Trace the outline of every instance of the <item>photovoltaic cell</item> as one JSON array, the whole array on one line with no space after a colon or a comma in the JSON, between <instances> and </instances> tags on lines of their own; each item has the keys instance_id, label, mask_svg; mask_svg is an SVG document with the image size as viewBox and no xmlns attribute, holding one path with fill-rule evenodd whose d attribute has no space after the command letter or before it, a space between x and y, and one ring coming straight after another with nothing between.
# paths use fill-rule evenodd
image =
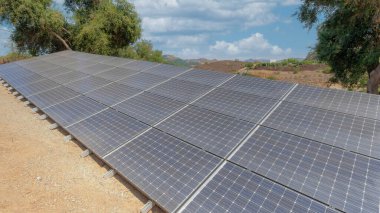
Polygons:
<instances>
[{"instance_id":1,"label":"photovoltaic cell","mask_svg":"<svg viewBox=\"0 0 380 213\"><path fill-rule=\"evenodd\" d=\"M124 58L112 57L109 58L101 62L103 64L114 66L120 66L124 65L133 61L134 60Z\"/></svg>"},{"instance_id":2,"label":"photovoltaic cell","mask_svg":"<svg viewBox=\"0 0 380 213\"><path fill-rule=\"evenodd\" d=\"M246 93L253 94L266 97L274 98L278 99L282 97L294 84L283 82L263 79L251 77L248 78L243 76L237 76L220 86L227 89L228 89Z\"/></svg>"},{"instance_id":3,"label":"photovoltaic cell","mask_svg":"<svg viewBox=\"0 0 380 213\"><path fill-rule=\"evenodd\" d=\"M64 65L72 63L76 61L80 61L69 57L56 56L58 57L48 59L44 59L42 60L46 60L50 63L55 64L60 66L64 66Z\"/></svg>"},{"instance_id":4,"label":"photovoltaic cell","mask_svg":"<svg viewBox=\"0 0 380 213\"><path fill-rule=\"evenodd\" d=\"M86 93L95 89L111 83L111 81L101 78L90 76L89 77L81 79L77 81L74 81L68 84L66 84L67 87L72 89L80 93Z\"/></svg>"},{"instance_id":5,"label":"photovoltaic cell","mask_svg":"<svg viewBox=\"0 0 380 213\"><path fill-rule=\"evenodd\" d=\"M156 129L152 129L125 145L121 148L105 158L105 161L113 167L120 174L126 178L165 210L169 212L173 212L196 188L211 172L220 163L221 159L183 142L175 138Z\"/></svg>"},{"instance_id":6,"label":"photovoltaic cell","mask_svg":"<svg viewBox=\"0 0 380 213\"><path fill-rule=\"evenodd\" d=\"M78 97L74 98L61 103L50 107L43 110L46 114L63 127L66 127L95 114L107 108L106 106L95 101L87 97L83 96Z\"/></svg>"},{"instance_id":7,"label":"photovoltaic cell","mask_svg":"<svg viewBox=\"0 0 380 213\"><path fill-rule=\"evenodd\" d=\"M115 106L114 108L119 111L129 115L135 118L148 124L153 125L178 110L185 105L185 103L178 101L158 95L153 94L148 92L143 93L125 101Z\"/></svg>"},{"instance_id":8,"label":"photovoltaic cell","mask_svg":"<svg viewBox=\"0 0 380 213\"><path fill-rule=\"evenodd\" d=\"M257 173L291 188L302 193L328 204L333 207L346 212L379 212L379 198L380 186L376 183L380 178L380 161L346 151L327 145L286 133L264 127L260 127L254 134L234 155L231 160L236 163Z\"/></svg>"},{"instance_id":9,"label":"photovoltaic cell","mask_svg":"<svg viewBox=\"0 0 380 213\"><path fill-rule=\"evenodd\" d=\"M118 83L134 87L140 89L145 90L154 86L168 79L169 78L161 76L145 73L138 73L138 74L128 77L120 81L118 81Z\"/></svg>"},{"instance_id":10,"label":"photovoltaic cell","mask_svg":"<svg viewBox=\"0 0 380 213\"><path fill-rule=\"evenodd\" d=\"M28 100L41 109L51 106L64 101L66 100L80 95L80 94L68 88L63 86L59 86L59 87L28 97Z\"/></svg>"},{"instance_id":11,"label":"photovoltaic cell","mask_svg":"<svg viewBox=\"0 0 380 213\"><path fill-rule=\"evenodd\" d=\"M352 151L377 158L380 156L380 143L378 139L380 138L380 122L372 119L368 119L351 115L311 107L287 102L283 102L271 115L264 123L264 125L270 127L283 131L322 142L328 144Z\"/></svg>"},{"instance_id":12,"label":"photovoltaic cell","mask_svg":"<svg viewBox=\"0 0 380 213\"><path fill-rule=\"evenodd\" d=\"M133 62L120 66L120 67L132 70L136 70L140 71L148 69L153 67L159 64L157 63L150 62L144 61L133 61Z\"/></svg>"},{"instance_id":13,"label":"photovoltaic cell","mask_svg":"<svg viewBox=\"0 0 380 213\"><path fill-rule=\"evenodd\" d=\"M104 78L110 80L114 81L118 81L128 76L133 75L141 71L131 70L130 70L123 68L113 68L115 69L111 69L111 70L96 74L95 76Z\"/></svg>"},{"instance_id":14,"label":"photovoltaic cell","mask_svg":"<svg viewBox=\"0 0 380 213\"><path fill-rule=\"evenodd\" d=\"M212 87L210 86L182 80L171 79L170 81L166 82L155 87L149 90L149 92L164 96L184 102L189 102L199 97L203 94L212 89Z\"/></svg>"},{"instance_id":15,"label":"photovoltaic cell","mask_svg":"<svg viewBox=\"0 0 380 213\"><path fill-rule=\"evenodd\" d=\"M160 65L143 71L144 73L148 73L162 76L169 77L173 77L180 74L185 72L191 68L184 67L180 67L171 65L160 64Z\"/></svg>"},{"instance_id":16,"label":"photovoltaic cell","mask_svg":"<svg viewBox=\"0 0 380 213\"><path fill-rule=\"evenodd\" d=\"M98 73L113 69L114 68L115 68L114 66L106 65L107 64L103 64L97 63L99 64L92 65L84 68L78 71L88 74L93 75L94 75Z\"/></svg>"},{"instance_id":17,"label":"photovoltaic cell","mask_svg":"<svg viewBox=\"0 0 380 213\"><path fill-rule=\"evenodd\" d=\"M303 85L298 85L290 94L286 99L287 101L311 106L326 109L345 113L380 120L380 96L363 93L355 92L351 92L340 90L311 87Z\"/></svg>"},{"instance_id":18,"label":"photovoltaic cell","mask_svg":"<svg viewBox=\"0 0 380 213\"><path fill-rule=\"evenodd\" d=\"M8 67L6 70L7 71L3 71L2 76L6 81L12 81L12 80L33 75L37 75L35 73L21 67L17 65L17 66Z\"/></svg>"},{"instance_id":19,"label":"photovoltaic cell","mask_svg":"<svg viewBox=\"0 0 380 213\"><path fill-rule=\"evenodd\" d=\"M58 83L62 84L66 84L80 79L85 78L89 76L90 75L79 72L75 71L74 71L72 72L66 73L52 77L50 79Z\"/></svg>"},{"instance_id":20,"label":"photovoltaic cell","mask_svg":"<svg viewBox=\"0 0 380 213\"><path fill-rule=\"evenodd\" d=\"M124 85L116 83L113 83L95 90L88 93L85 95L104 104L108 106L111 106L115 104L119 103L136 94L142 91L138 89Z\"/></svg>"},{"instance_id":21,"label":"photovoltaic cell","mask_svg":"<svg viewBox=\"0 0 380 213\"><path fill-rule=\"evenodd\" d=\"M186 208L184 212L189 213L212 212L237 212L242 213L265 212L295 212L299 213L310 212L336 212L331 209L303 195L293 191L244 169L228 162L212 179L202 190Z\"/></svg>"},{"instance_id":22,"label":"photovoltaic cell","mask_svg":"<svg viewBox=\"0 0 380 213\"><path fill-rule=\"evenodd\" d=\"M104 111L80 122L68 128L69 132L89 149L96 154L101 157L105 155L128 141L141 132L147 129L149 126L140 122L133 118L118 112L112 109L108 109Z\"/></svg>"},{"instance_id":23,"label":"photovoltaic cell","mask_svg":"<svg viewBox=\"0 0 380 213\"><path fill-rule=\"evenodd\" d=\"M72 69L78 71L79 71L89 66L91 66L97 64L97 62L95 62L82 60L80 61L75 61L71 63L64 65L66 67L70 69Z\"/></svg>"},{"instance_id":24,"label":"photovoltaic cell","mask_svg":"<svg viewBox=\"0 0 380 213\"><path fill-rule=\"evenodd\" d=\"M52 77L66 73L68 73L74 71L64 67L58 67L55 69L53 69L39 73L40 75L45 77L48 78Z\"/></svg>"},{"instance_id":25,"label":"photovoltaic cell","mask_svg":"<svg viewBox=\"0 0 380 213\"><path fill-rule=\"evenodd\" d=\"M34 74L33 72L33 74L22 77L10 78L7 79L7 82L13 86L13 87L17 89L17 88L28 85L34 83L35 83L42 80L46 80L47 79L37 74Z\"/></svg>"},{"instance_id":26,"label":"photovoltaic cell","mask_svg":"<svg viewBox=\"0 0 380 213\"><path fill-rule=\"evenodd\" d=\"M224 114L232 116L239 119L245 120L251 122L258 123L272 108L278 101L278 100L255 95L251 94L244 93L231 90L221 89L217 88L197 101L192 104L194 105L211 110Z\"/></svg>"},{"instance_id":27,"label":"photovoltaic cell","mask_svg":"<svg viewBox=\"0 0 380 213\"><path fill-rule=\"evenodd\" d=\"M54 88L60 86L60 85L53 81L47 79L45 80L39 81L22 87L18 87L17 90L20 93L25 97L29 97L29 96L43 92Z\"/></svg>"},{"instance_id":28,"label":"photovoltaic cell","mask_svg":"<svg viewBox=\"0 0 380 213\"><path fill-rule=\"evenodd\" d=\"M212 86L216 86L227 80L229 78L233 76L232 74L211 71L201 70L191 70L177 77L176 78L176 79L185 80L192 82L209 85Z\"/></svg>"},{"instance_id":29,"label":"photovoltaic cell","mask_svg":"<svg viewBox=\"0 0 380 213\"><path fill-rule=\"evenodd\" d=\"M189 106L179 112L158 125L157 128L158 128L170 134L208 151L223 158L236 147L243 138L254 128L255 124L240 120L235 119L235 118L197 107Z\"/></svg>"},{"instance_id":30,"label":"photovoltaic cell","mask_svg":"<svg viewBox=\"0 0 380 213\"><path fill-rule=\"evenodd\" d=\"M54 69L58 67L57 65L53 64L52 64L41 60L36 63L32 63L23 65L23 67L33 72L38 73L52 69Z\"/></svg>"}]
</instances>

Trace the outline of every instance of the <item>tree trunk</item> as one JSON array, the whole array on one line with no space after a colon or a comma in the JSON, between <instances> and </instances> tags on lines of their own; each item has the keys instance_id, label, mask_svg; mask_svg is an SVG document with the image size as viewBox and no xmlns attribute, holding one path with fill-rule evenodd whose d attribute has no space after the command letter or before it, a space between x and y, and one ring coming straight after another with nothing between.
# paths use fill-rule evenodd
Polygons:
<instances>
[{"instance_id":1,"label":"tree trunk","mask_svg":"<svg viewBox=\"0 0 380 213\"><path fill-rule=\"evenodd\" d=\"M379 94L379 90L378 92L380 81L380 63L374 70L370 72L369 77L367 88L367 92L373 94Z\"/></svg>"},{"instance_id":2,"label":"tree trunk","mask_svg":"<svg viewBox=\"0 0 380 213\"><path fill-rule=\"evenodd\" d=\"M63 38L56 33L54 32L50 32L59 40L60 40L67 50L72 50L70 47Z\"/></svg>"}]
</instances>

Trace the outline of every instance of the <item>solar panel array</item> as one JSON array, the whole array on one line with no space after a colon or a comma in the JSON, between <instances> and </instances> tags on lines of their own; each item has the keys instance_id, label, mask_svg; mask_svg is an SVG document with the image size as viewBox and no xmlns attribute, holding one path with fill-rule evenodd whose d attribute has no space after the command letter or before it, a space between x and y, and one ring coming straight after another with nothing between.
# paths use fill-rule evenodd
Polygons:
<instances>
[{"instance_id":1,"label":"solar panel array","mask_svg":"<svg viewBox=\"0 0 380 213\"><path fill-rule=\"evenodd\" d=\"M151 199L165 211L172 212L331 212L339 211L354 212L378 212L380 203L380 96L327 89L322 89L282 82L186 68L141 61L69 51L64 51L0 66L0 77L72 135L85 146Z\"/></svg>"}]
</instances>

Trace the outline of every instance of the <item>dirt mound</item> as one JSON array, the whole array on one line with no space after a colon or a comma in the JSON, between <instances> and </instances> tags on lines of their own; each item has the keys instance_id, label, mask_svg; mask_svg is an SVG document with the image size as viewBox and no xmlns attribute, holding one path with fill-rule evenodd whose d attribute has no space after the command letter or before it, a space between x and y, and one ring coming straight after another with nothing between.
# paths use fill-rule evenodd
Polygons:
<instances>
[{"instance_id":1,"label":"dirt mound","mask_svg":"<svg viewBox=\"0 0 380 213\"><path fill-rule=\"evenodd\" d=\"M244 68L245 62L228 60L222 60L224 61L220 61L205 63L195 66L196 69L210 70L214 71L218 71L230 73L235 73L241 69Z\"/></svg>"}]
</instances>

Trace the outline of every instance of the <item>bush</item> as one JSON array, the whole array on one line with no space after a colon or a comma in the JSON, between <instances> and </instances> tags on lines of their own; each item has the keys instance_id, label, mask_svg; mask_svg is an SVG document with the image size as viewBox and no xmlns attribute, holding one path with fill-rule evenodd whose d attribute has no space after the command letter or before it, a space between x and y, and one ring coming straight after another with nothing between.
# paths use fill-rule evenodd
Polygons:
<instances>
[{"instance_id":1,"label":"bush","mask_svg":"<svg viewBox=\"0 0 380 213\"><path fill-rule=\"evenodd\" d=\"M252 62L249 62L244 65L247 69L253 69L254 65Z\"/></svg>"},{"instance_id":2,"label":"bush","mask_svg":"<svg viewBox=\"0 0 380 213\"><path fill-rule=\"evenodd\" d=\"M24 59L32 57L30 55L18 52L12 52L4 56L0 56L0 64L5 63L7 63L15 61Z\"/></svg>"}]
</instances>

